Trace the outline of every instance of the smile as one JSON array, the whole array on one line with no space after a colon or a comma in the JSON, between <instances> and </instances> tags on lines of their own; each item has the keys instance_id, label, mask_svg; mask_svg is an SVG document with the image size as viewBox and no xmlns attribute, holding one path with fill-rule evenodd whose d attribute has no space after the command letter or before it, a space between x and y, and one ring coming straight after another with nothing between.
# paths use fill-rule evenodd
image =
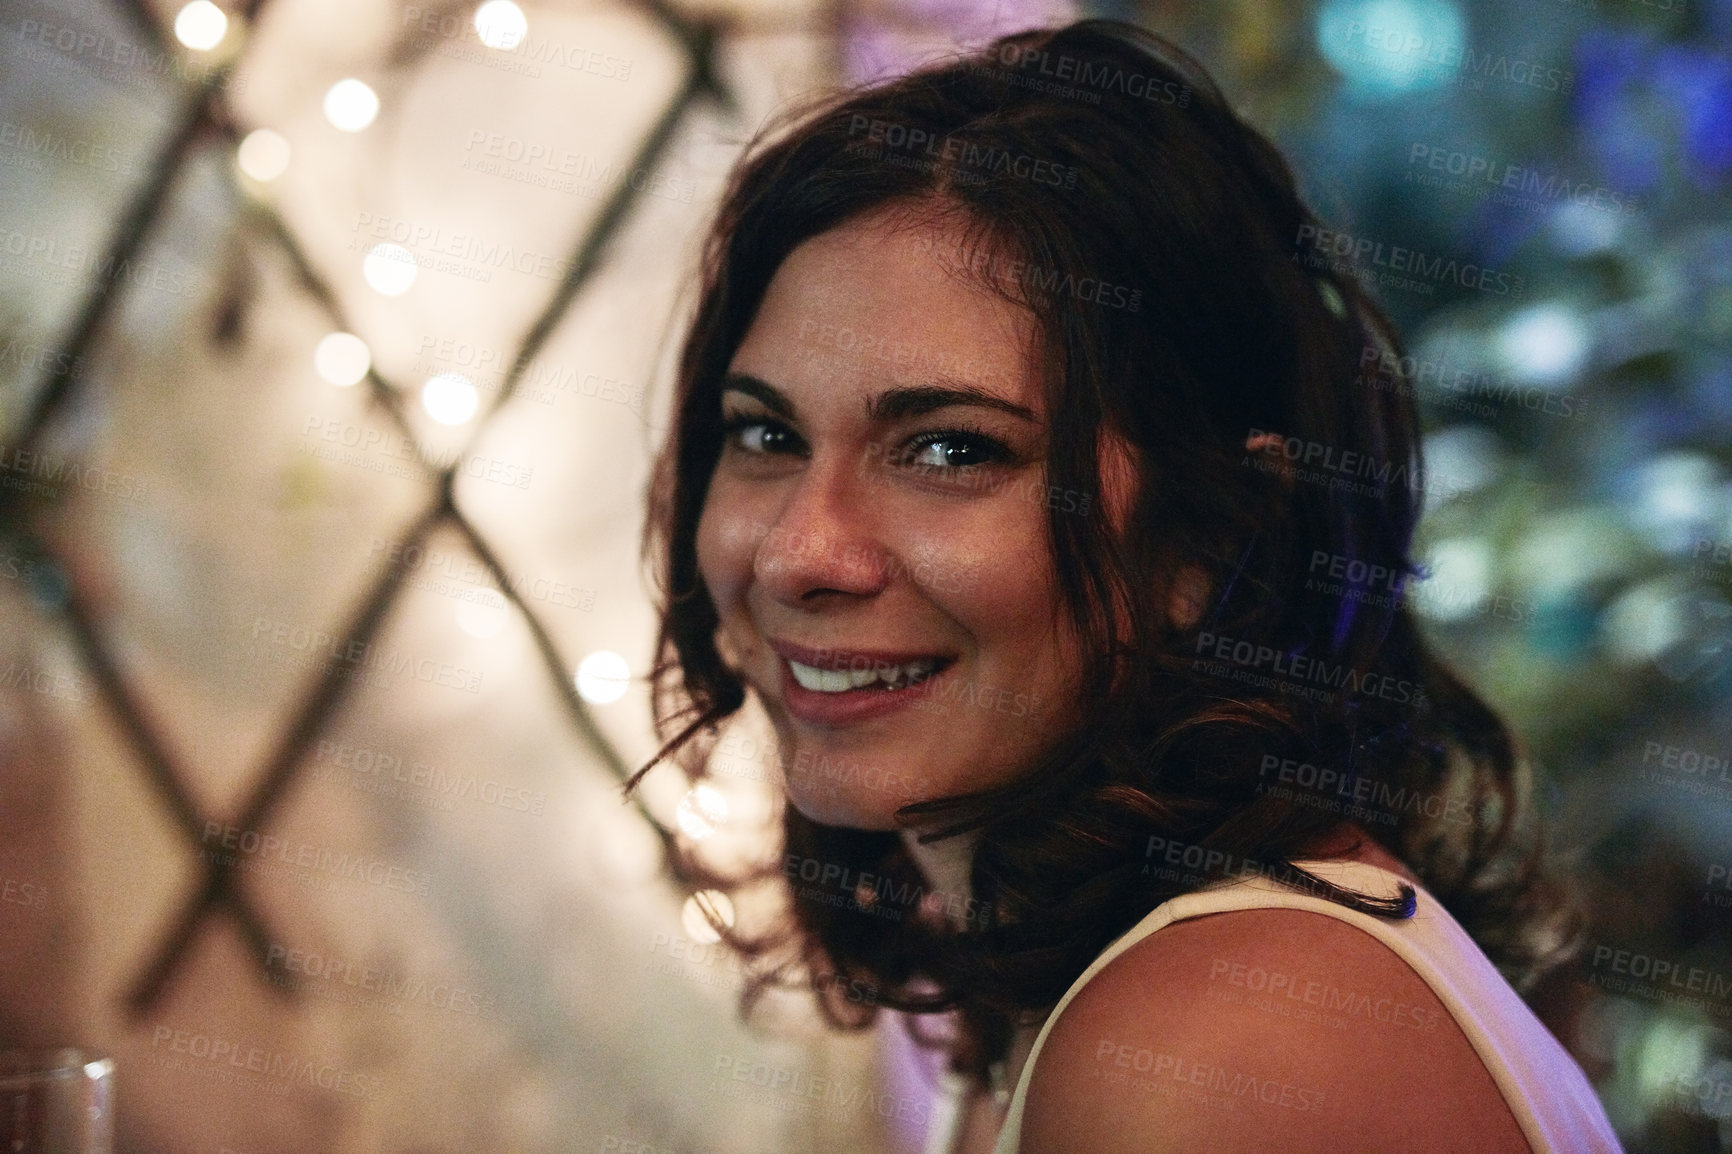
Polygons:
<instances>
[{"instance_id":1,"label":"smile","mask_svg":"<svg viewBox=\"0 0 1732 1154\"><path fill-rule=\"evenodd\" d=\"M841 693L873 686L892 691L918 684L933 674L942 663L939 658L928 658L897 665L875 664L865 669L824 669L790 660L788 665L798 685L807 690L824 693Z\"/></svg>"},{"instance_id":2,"label":"smile","mask_svg":"<svg viewBox=\"0 0 1732 1154\"><path fill-rule=\"evenodd\" d=\"M773 638L768 642L780 659L781 675L773 694L794 718L812 725L828 728L852 725L922 706L961 655L922 653L916 650L812 648Z\"/></svg>"}]
</instances>

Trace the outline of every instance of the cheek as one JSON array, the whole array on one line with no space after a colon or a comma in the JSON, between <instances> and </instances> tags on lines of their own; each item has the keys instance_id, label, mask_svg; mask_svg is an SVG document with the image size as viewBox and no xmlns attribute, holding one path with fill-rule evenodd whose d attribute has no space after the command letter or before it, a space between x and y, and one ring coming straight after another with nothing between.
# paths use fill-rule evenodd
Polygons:
<instances>
[{"instance_id":1,"label":"cheek","mask_svg":"<svg viewBox=\"0 0 1732 1154\"><path fill-rule=\"evenodd\" d=\"M755 546L747 519L731 511L725 494L719 495L713 490L696 527L695 550L699 572L716 603L718 611L725 616L740 596L751 571Z\"/></svg>"}]
</instances>

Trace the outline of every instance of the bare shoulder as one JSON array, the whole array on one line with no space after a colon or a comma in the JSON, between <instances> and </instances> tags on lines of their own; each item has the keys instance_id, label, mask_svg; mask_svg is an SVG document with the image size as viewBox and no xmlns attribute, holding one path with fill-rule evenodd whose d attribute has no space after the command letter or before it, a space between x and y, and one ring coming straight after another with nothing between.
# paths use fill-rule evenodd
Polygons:
<instances>
[{"instance_id":1,"label":"bare shoulder","mask_svg":"<svg viewBox=\"0 0 1732 1154\"><path fill-rule=\"evenodd\" d=\"M1366 932L1326 914L1286 909L1254 909L1209 915L1176 923L1146 938L1109 964L1068 1005L1045 1042L1031 1078L1022 1123L1021 1154L1154 1154L1166 1151L1511 1151L1531 1150L1488 1070L1437 996L1403 959Z\"/></svg>"}]
</instances>

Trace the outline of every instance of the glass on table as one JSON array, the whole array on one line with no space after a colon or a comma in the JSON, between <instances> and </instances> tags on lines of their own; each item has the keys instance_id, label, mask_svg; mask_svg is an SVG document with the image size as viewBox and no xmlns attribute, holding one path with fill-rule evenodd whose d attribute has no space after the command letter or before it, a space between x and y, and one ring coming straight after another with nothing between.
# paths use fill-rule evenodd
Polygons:
<instances>
[{"instance_id":1,"label":"glass on table","mask_svg":"<svg viewBox=\"0 0 1732 1154\"><path fill-rule=\"evenodd\" d=\"M70 1047L0 1050L0 1154L112 1154L114 1060L93 1052Z\"/></svg>"}]
</instances>

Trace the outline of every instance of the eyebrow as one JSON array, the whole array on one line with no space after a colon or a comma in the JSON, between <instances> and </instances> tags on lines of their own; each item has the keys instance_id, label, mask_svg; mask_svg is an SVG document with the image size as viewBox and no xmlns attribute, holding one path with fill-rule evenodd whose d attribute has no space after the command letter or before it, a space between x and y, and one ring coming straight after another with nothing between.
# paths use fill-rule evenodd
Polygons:
<instances>
[{"instance_id":1,"label":"eyebrow","mask_svg":"<svg viewBox=\"0 0 1732 1154\"><path fill-rule=\"evenodd\" d=\"M870 422L885 423L921 415L950 406L972 406L1005 413L1032 424L1039 424L1039 419L1031 409L1006 399L976 384L948 377L938 377L935 384L894 387L866 399L866 417ZM795 406L782 392L763 380L750 374L731 372L724 379L722 391L739 391L757 399L778 416L791 420L795 419Z\"/></svg>"}]
</instances>

